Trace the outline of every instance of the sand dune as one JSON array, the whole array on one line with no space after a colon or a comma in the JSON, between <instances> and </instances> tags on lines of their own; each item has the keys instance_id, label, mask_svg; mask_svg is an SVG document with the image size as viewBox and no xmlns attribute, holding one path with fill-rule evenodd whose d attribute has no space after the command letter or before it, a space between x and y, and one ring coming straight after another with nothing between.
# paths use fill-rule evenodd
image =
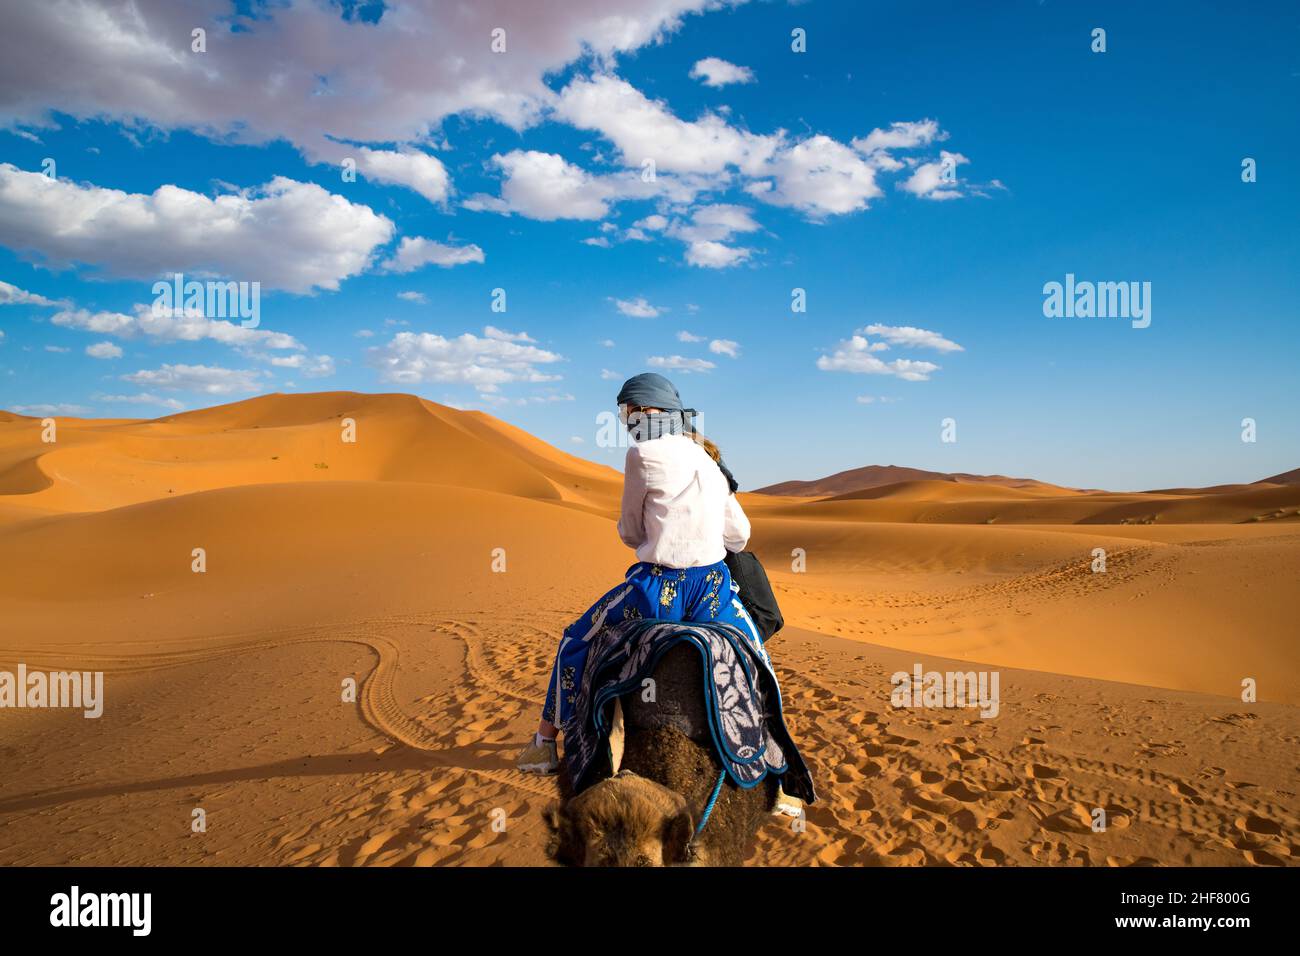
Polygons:
<instances>
[{"instance_id":1,"label":"sand dune","mask_svg":"<svg viewBox=\"0 0 1300 956\"><path fill-rule=\"evenodd\" d=\"M0 666L104 670L108 703L100 721L54 710L0 711L0 863L395 865L545 863L540 809L554 797L554 783L515 773L509 759L535 719L552 654L561 629L634 560L612 529L622 479L481 413L455 411L409 395L275 395L149 421L58 420L59 442L41 444L39 420L0 413ZM1125 494L917 477L828 496L742 495L790 627L771 647L783 678L789 720L826 795L800 833L774 820L762 833L755 864L972 865L1290 864L1300 852L1293 749L1300 740L1300 664L1294 652L1294 603L1300 578L1296 485L1277 483ZM965 710L891 708L891 673L923 668L996 670L1003 676L1001 714L987 721ZM1100 805L1114 824L1095 834L1085 820ZM1242 679L1257 680L1261 704L1240 700ZM208 833L190 831L193 808L208 812ZM340 442L343 418L356 420L357 443ZM355 703L339 693L347 677L361 687ZM205 549L206 571L192 571L193 549ZM1106 573L1092 570L1097 548L1106 551Z\"/></svg>"},{"instance_id":2,"label":"sand dune","mask_svg":"<svg viewBox=\"0 0 1300 956\"><path fill-rule=\"evenodd\" d=\"M25 506L53 511L93 511L204 490L265 483L339 481L409 481L468 487L539 499L605 505L619 496L618 474L555 450L538 454L539 442L502 424L485 424L479 413L457 411L412 396L326 393L302 396L273 395L150 421L93 422L60 418L57 443L41 444L39 420L18 417L0 425L0 494L21 498ZM343 420L351 418L358 425L354 444L342 441Z\"/></svg>"},{"instance_id":3,"label":"sand dune","mask_svg":"<svg viewBox=\"0 0 1300 956\"><path fill-rule=\"evenodd\" d=\"M782 496L809 497L836 495L867 490L878 487L906 482L928 481L1001 486L1013 488L1042 489L1051 493L1062 494L1074 491L1027 478L1014 478L998 475L980 475L965 473L945 473L891 465L887 466L869 466L845 471L811 481L787 481L756 489L756 493Z\"/></svg>"}]
</instances>

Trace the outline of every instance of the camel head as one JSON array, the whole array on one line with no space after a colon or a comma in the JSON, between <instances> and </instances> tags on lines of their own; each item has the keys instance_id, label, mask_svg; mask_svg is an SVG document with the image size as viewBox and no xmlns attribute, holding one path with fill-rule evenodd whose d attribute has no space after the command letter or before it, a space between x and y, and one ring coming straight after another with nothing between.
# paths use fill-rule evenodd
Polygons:
<instances>
[{"instance_id":1,"label":"camel head","mask_svg":"<svg viewBox=\"0 0 1300 956\"><path fill-rule=\"evenodd\" d=\"M679 793L624 769L616 775L592 786L562 805L554 804L547 809L545 816L552 835L549 852L559 862L582 866L662 866L686 863L694 826L685 800Z\"/></svg>"}]
</instances>

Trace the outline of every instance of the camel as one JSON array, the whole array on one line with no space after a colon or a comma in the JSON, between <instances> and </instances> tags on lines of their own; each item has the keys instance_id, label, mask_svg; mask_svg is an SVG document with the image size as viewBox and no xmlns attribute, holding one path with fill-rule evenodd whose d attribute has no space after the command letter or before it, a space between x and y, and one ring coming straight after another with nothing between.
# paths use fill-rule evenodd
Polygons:
<instances>
[{"instance_id":1,"label":"camel","mask_svg":"<svg viewBox=\"0 0 1300 956\"><path fill-rule=\"evenodd\" d=\"M770 775L754 788L743 790L727 779L702 832L692 837L722 771L708 728L700 656L694 648L682 642L666 652L653 672L657 700L646 703L637 692L619 700L623 726L611 734L612 759L619 772L546 809L545 818L552 835L548 853L558 862L580 866L659 866L675 865L740 866L753 849L758 828L774 808L778 780ZM561 779L562 790L571 791L572 781Z\"/></svg>"}]
</instances>

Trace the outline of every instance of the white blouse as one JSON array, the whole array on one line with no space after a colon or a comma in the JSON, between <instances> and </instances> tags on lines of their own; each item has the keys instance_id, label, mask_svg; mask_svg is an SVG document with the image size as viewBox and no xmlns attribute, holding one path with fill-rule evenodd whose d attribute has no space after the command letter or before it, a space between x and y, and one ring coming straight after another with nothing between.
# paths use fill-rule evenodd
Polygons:
<instances>
[{"instance_id":1,"label":"white blouse","mask_svg":"<svg viewBox=\"0 0 1300 956\"><path fill-rule=\"evenodd\" d=\"M623 498L618 530L621 539L634 550L641 561L679 569L711 565L724 559L727 551L743 551L751 533L750 522L714 460L697 442L683 435L667 435L629 447L626 457Z\"/></svg>"}]
</instances>

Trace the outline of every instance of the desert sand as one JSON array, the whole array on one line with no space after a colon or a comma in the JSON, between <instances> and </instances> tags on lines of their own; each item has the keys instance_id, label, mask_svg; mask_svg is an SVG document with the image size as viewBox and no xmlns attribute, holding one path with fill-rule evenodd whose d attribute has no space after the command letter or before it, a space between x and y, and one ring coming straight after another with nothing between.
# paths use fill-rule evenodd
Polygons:
<instances>
[{"instance_id":1,"label":"desert sand","mask_svg":"<svg viewBox=\"0 0 1300 956\"><path fill-rule=\"evenodd\" d=\"M456 411L407 395L274 395L149 421L57 419L58 441L42 444L40 420L0 413L0 667L105 672L104 716L54 709L0 709L0 864L544 865L546 836L539 811L556 796L555 782L514 772L511 759L535 722L558 633L634 560L613 532L621 475L566 454L483 413ZM1225 488L1118 493L1057 487L1028 479L920 474L881 483L784 483L783 494L742 494L789 626L769 644L782 680L788 722L813 770L822 798L800 823L773 817L749 862L760 865L1291 865L1300 855L1300 655L1296 650L1300 565L1300 485L1279 479ZM894 709L890 675L921 669L998 672L1001 711L992 719L963 708ZM1242 701L1242 679L1256 681L1259 702ZM192 571L193 549L204 548L206 572ZM340 440L347 418L356 422L356 443ZM1098 807L1109 820L1104 833L1089 826ZM1095 549L1105 550L1106 573L1094 572Z\"/></svg>"}]
</instances>

